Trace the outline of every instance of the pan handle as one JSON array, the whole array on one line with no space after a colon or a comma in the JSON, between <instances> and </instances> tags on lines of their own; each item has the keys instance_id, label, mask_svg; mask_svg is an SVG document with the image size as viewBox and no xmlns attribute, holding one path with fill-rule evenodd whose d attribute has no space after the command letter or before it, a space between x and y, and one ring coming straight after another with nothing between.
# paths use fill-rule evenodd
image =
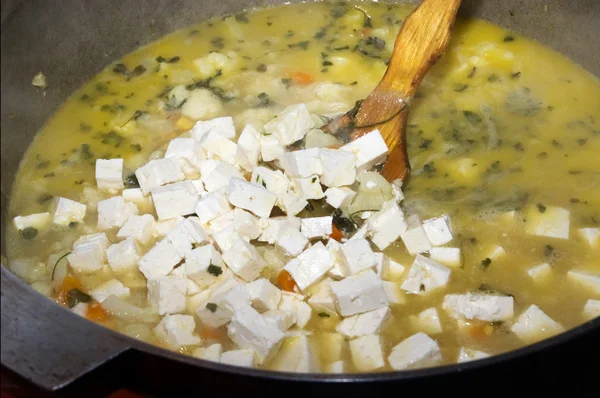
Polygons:
<instances>
[{"instance_id":1,"label":"pan handle","mask_svg":"<svg viewBox=\"0 0 600 398\"><path fill-rule=\"evenodd\" d=\"M128 343L116 334L60 307L60 306L35 291L2 266L1 271L1 357L2 364L29 381L47 390L56 390L65 386L128 349Z\"/></svg>"}]
</instances>

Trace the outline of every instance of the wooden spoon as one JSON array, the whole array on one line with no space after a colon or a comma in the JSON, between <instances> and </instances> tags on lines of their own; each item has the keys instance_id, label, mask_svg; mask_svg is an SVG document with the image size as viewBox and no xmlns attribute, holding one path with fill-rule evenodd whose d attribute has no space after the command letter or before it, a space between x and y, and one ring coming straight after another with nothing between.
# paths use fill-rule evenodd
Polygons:
<instances>
[{"instance_id":1,"label":"wooden spoon","mask_svg":"<svg viewBox=\"0 0 600 398\"><path fill-rule=\"evenodd\" d=\"M428 70L442 55L450 40L450 31L454 22L461 0L423 0L421 4L406 18L397 36L389 65L382 79L373 92L364 100L358 102L354 109L328 123L323 129L333 135L350 134L350 140L354 140L375 129L379 129L389 148L388 158L381 173L389 182L399 178L404 181L411 172L406 146L406 123L412 99L418 87Z\"/></svg>"}]
</instances>

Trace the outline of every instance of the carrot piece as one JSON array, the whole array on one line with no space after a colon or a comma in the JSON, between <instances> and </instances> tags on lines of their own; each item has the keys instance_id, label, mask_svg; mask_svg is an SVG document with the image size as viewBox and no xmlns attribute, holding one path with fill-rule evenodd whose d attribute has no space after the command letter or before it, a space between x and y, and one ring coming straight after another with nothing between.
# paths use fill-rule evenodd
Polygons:
<instances>
[{"instance_id":1,"label":"carrot piece","mask_svg":"<svg viewBox=\"0 0 600 398\"><path fill-rule=\"evenodd\" d=\"M494 331L494 327L487 323L483 323L477 322L479 323L473 323L469 328L469 335L474 338L479 339L483 339L492 335Z\"/></svg>"},{"instance_id":2,"label":"carrot piece","mask_svg":"<svg viewBox=\"0 0 600 398\"><path fill-rule=\"evenodd\" d=\"M220 329L208 327L203 327L201 331L200 332L200 337L204 339L217 340L224 336L223 335L221 331L218 330Z\"/></svg>"},{"instance_id":3,"label":"carrot piece","mask_svg":"<svg viewBox=\"0 0 600 398\"><path fill-rule=\"evenodd\" d=\"M341 241L344 236L343 232L338 228L334 225L332 225L332 233L330 234L330 238L334 239L339 242L340 241Z\"/></svg>"},{"instance_id":4,"label":"carrot piece","mask_svg":"<svg viewBox=\"0 0 600 398\"><path fill-rule=\"evenodd\" d=\"M291 72L289 76L293 83L300 85L306 85L311 84L314 80L313 76L307 73L301 72Z\"/></svg>"},{"instance_id":5,"label":"carrot piece","mask_svg":"<svg viewBox=\"0 0 600 398\"><path fill-rule=\"evenodd\" d=\"M64 279L60 287L58 298L58 302L63 305L66 305L67 301L67 295L69 291L73 289L77 289L82 290L81 281L75 277L71 275L67 275Z\"/></svg>"},{"instance_id":6,"label":"carrot piece","mask_svg":"<svg viewBox=\"0 0 600 398\"><path fill-rule=\"evenodd\" d=\"M364 37L370 35L372 30L371 28L363 28L361 31L361 36Z\"/></svg>"},{"instance_id":7,"label":"carrot piece","mask_svg":"<svg viewBox=\"0 0 600 398\"><path fill-rule=\"evenodd\" d=\"M288 271L284 270L281 270L277 277L277 282L279 286L282 290L293 292L296 285L296 283Z\"/></svg>"},{"instance_id":8,"label":"carrot piece","mask_svg":"<svg viewBox=\"0 0 600 398\"><path fill-rule=\"evenodd\" d=\"M100 303L94 303L89 305L87 311L86 316L89 320L97 322L104 322L108 319L108 315Z\"/></svg>"}]
</instances>

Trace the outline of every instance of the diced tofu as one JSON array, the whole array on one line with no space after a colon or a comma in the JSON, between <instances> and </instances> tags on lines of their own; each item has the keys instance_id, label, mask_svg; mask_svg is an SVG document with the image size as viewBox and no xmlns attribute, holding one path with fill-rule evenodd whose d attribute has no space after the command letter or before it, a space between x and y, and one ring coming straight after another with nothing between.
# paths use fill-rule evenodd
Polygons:
<instances>
[{"instance_id":1,"label":"diced tofu","mask_svg":"<svg viewBox=\"0 0 600 398\"><path fill-rule=\"evenodd\" d=\"M526 342L531 342L541 340L562 332L564 329L561 325L552 319L547 315L536 305L530 305L528 309L519 316L516 323L511 327L511 331L516 334L518 338Z\"/></svg>"},{"instance_id":2,"label":"diced tofu","mask_svg":"<svg viewBox=\"0 0 600 398\"><path fill-rule=\"evenodd\" d=\"M199 194L193 184L189 181L185 181L162 186L152 189L152 197L159 220L169 219L187 215L194 214L195 206L199 198Z\"/></svg>"},{"instance_id":3,"label":"diced tofu","mask_svg":"<svg viewBox=\"0 0 600 398\"><path fill-rule=\"evenodd\" d=\"M262 166L257 166L252 171L251 182L264 187L264 188L277 195L283 194L287 192L289 187L289 182L282 172L278 170L272 170L266 167Z\"/></svg>"},{"instance_id":4,"label":"diced tofu","mask_svg":"<svg viewBox=\"0 0 600 398\"><path fill-rule=\"evenodd\" d=\"M321 186L320 181L318 176L313 176L308 178L292 178L292 183L294 191L305 199L320 199L324 197L324 194Z\"/></svg>"},{"instance_id":5,"label":"diced tofu","mask_svg":"<svg viewBox=\"0 0 600 398\"><path fill-rule=\"evenodd\" d=\"M382 308L356 315L346 318L338 324L336 331L341 334L351 338L379 333L384 324L390 317L391 313L388 307L382 307Z\"/></svg>"},{"instance_id":6,"label":"diced tofu","mask_svg":"<svg viewBox=\"0 0 600 398\"><path fill-rule=\"evenodd\" d=\"M362 239L366 239L368 234L368 222L365 222L352 236L349 240Z\"/></svg>"},{"instance_id":7,"label":"diced tofu","mask_svg":"<svg viewBox=\"0 0 600 398\"><path fill-rule=\"evenodd\" d=\"M320 372L320 367L318 357L314 346L310 337L303 335L289 338L277 354L273 361L273 369L279 371L292 372L315 373Z\"/></svg>"},{"instance_id":8,"label":"diced tofu","mask_svg":"<svg viewBox=\"0 0 600 398\"><path fill-rule=\"evenodd\" d=\"M193 356L200 359L216 362L219 362L221 357L222 351L222 344L215 343L207 347L199 347L195 349L192 353Z\"/></svg>"},{"instance_id":9,"label":"diced tofu","mask_svg":"<svg viewBox=\"0 0 600 398\"><path fill-rule=\"evenodd\" d=\"M379 131L377 129L347 144L340 149L346 151L353 153L357 157L356 168L360 170L368 170L379 164L384 162L388 153L388 148L384 140Z\"/></svg>"},{"instance_id":10,"label":"diced tofu","mask_svg":"<svg viewBox=\"0 0 600 398\"><path fill-rule=\"evenodd\" d=\"M97 228L100 230L108 230L114 228L121 228L123 225L131 215L137 215L138 211L137 206L133 203L128 202L126 203L121 196L116 196L111 198L99 201L97 206L98 214L98 219Z\"/></svg>"},{"instance_id":11,"label":"diced tofu","mask_svg":"<svg viewBox=\"0 0 600 398\"><path fill-rule=\"evenodd\" d=\"M452 268L457 268L461 266L462 262L461 252L460 248L439 247L435 247L429 251L430 257L433 260Z\"/></svg>"},{"instance_id":12,"label":"diced tofu","mask_svg":"<svg viewBox=\"0 0 600 398\"><path fill-rule=\"evenodd\" d=\"M184 221L185 217L177 217L177 218L166 220L162 220L155 221L154 225L153 236L154 238L159 239L165 237L170 232L176 228L180 223Z\"/></svg>"},{"instance_id":13,"label":"diced tofu","mask_svg":"<svg viewBox=\"0 0 600 398\"><path fill-rule=\"evenodd\" d=\"M324 148L320 148L319 151L322 167L321 183L329 187L339 187L353 184L356 178L356 164L357 160L355 155L351 152L340 150ZM316 175L320 173L312 173Z\"/></svg>"},{"instance_id":14,"label":"diced tofu","mask_svg":"<svg viewBox=\"0 0 600 398\"><path fill-rule=\"evenodd\" d=\"M462 363L486 358L490 356L490 355L484 352L472 349L465 348L463 347L460 351L457 359L457 363Z\"/></svg>"},{"instance_id":15,"label":"diced tofu","mask_svg":"<svg viewBox=\"0 0 600 398\"><path fill-rule=\"evenodd\" d=\"M391 367L396 370L412 369L436 365L442 361L442 357L440 349L436 341L425 334L420 332L406 339L394 347L388 358Z\"/></svg>"},{"instance_id":16,"label":"diced tofu","mask_svg":"<svg viewBox=\"0 0 600 398\"><path fill-rule=\"evenodd\" d=\"M304 210L308 204L308 201L301 196L295 193L291 192L287 192L279 195L277 205L289 216L294 216Z\"/></svg>"},{"instance_id":17,"label":"diced tofu","mask_svg":"<svg viewBox=\"0 0 600 398\"><path fill-rule=\"evenodd\" d=\"M294 312L278 310L268 310L262 314L264 319L268 322L272 323L276 327L283 331L285 331L291 327L296 321L296 315Z\"/></svg>"},{"instance_id":18,"label":"diced tofu","mask_svg":"<svg viewBox=\"0 0 600 398\"><path fill-rule=\"evenodd\" d=\"M219 160L213 159L206 159L198 162L201 177L205 178L221 163L223 163Z\"/></svg>"},{"instance_id":19,"label":"diced tofu","mask_svg":"<svg viewBox=\"0 0 600 398\"><path fill-rule=\"evenodd\" d=\"M351 274L356 274L366 269L374 267L378 262L378 258L374 252L371 249L369 242L365 239L354 239L348 241L341 246L342 251L346 259L347 264Z\"/></svg>"},{"instance_id":20,"label":"diced tofu","mask_svg":"<svg viewBox=\"0 0 600 398\"><path fill-rule=\"evenodd\" d=\"M166 158L176 158L179 160L182 170L186 175L193 174L193 172L198 170L198 161L204 159L204 155L202 150L198 151L196 140L192 138L176 138L170 141L164 156Z\"/></svg>"},{"instance_id":21,"label":"diced tofu","mask_svg":"<svg viewBox=\"0 0 600 398\"><path fill-rule=\"evenodd\" d=\"M185 258L188 252L192 250L193 247L208 243L210 241L208 236L202 227L197 217L188 217L181 222L171 231L167 233L167 238L175 247L179 255L183 258Z\"/></svg>"},{"instance_id":22,"label":"diced tofu","mask_svg":"<svg viewBox=\"0 0 600 398\"><path fill-rule=\"evenodd\" d=\"M206 193L203 182L199 179L195 180L192 180L190 181L195 188L198 194L202 196L202 195Z\"/></svg>"},{"instance_id":23,"label":"diced tofu","mask_svg":"<svg viewBox=\"0 0 600 398\"><path fill-rule=\"evenodd\" d=\"M239 350L233 350L222 353L220 360L220 362L226 364L234 366L243 367L254 367L256 364L254 353L251 349L241 349Z\"/></svg>"},{"instance_id":24,"label":"diced tofu","mask_svg":"<svg viewBox=\"0 0 600 398\"><path fill-rule=\"evenodd\" d=\"M186 261L184 265L186 275L201 287L205 287L210 286L223 271L223 264L220 253L215 248L213 245L210 244L193 249L186 255Z\"/></svg>"},{"instance_id":25,"label":"diced tofu","mask_svg":"<svg viewBox=\"0 0 600 398\"><path fill-rule=\"evenodd\" d=\"M359 371L372 371L383 367L385 363L381 341L378 335L366 335L353 340L349 342L353 366Z\"/></svg>"},{"instance_id":26,"label":"diced tofu","mask_svg":"<svg viewBox=\"0 0 600 398\"><path fill-rule=\"evenodd\" d=\"M571 270L567 272L567 278L571 281L585 288L595 295L600 295L600 273L595 273L583 271L575 270Z\"/></svg>"},{"instance_id":27,"label":"diced tofu","mask_svg":"<svg viewBox=\"0 0 600 398\"><path fill-rule=\"evenodd\" d=\"M98 188L103 189L112 189L119 190L124 188L123 175L123 159L97 159L96 162L95 175Z\"/></svg>"},{"instance_id":28,"label":"diced tofu","mask_svg":"<svg viewBox=\"0 0 600 398\"><path fill-rule=\"evenodd\" d=\"M268 162L279 159L286 151L284 145L280 141L275 135L271 134L272 135L261 135L261 157L264 162Z\"/></svg>"},{"instance_id":29,"label":"diced tofu","mask_svg":"<svg viewBox=\"0 0 600 398\"><path fill-rule=\"evenodd\" d=\"M190 131L190 136L198 141L199 141L204 137L206 133L211 132L217 133L226 138L231 139L235 138L236 133L232 117L221 117L210 120L202 121L198 121Z\"/></svg>"},{"instance_id":30,"label":"diced tofu","mask_svg":"<svg viewBox=\"0 0 600 398\"><path fill-rule=\"evenodd\" d=\"M588 243L590 247L594 248L598 246L600 242L600 228L582 228L577 230L578 232L584 240Z\"/></svg>"},{"instance_id":31,"label":"diced tofu","mask_svg":"<svg viewBox=\"0 0 600 398\"><path fill-rule=\"evenodd\" d=\"M298 229L294 228L286 228L281 230L281 234L277 238L276 244L286 255L294 257L299 255L305 249L308 244L308 240Z\"/></svg>"},{"instance_id":32,"label":"diced tofu","mask_svg":"<svg viewBox=\"0 0 600 398\"><path fill-rule=\"evenodd\" d=\"M295 259L292 260L283 268L289 272L300 289L304 290L319 280L332 267L334 262L333 258L321 241L306 250Z\"/></svg>"},{"instance_id":33,"label":"diced tofu","mask_svg":"<svg viewBox=\"0 0 600 398\"><path fill-rule=\"evenodd\" d=\"M242 238L235 230L234 226L232 225L220 231L213 234L212 236L217 246L222 253L230 249L235 245L238 240L242 240Z\"/></svg>"},{"instance_id":34,"label":"diced tofu","mask_svg":"<svg viewBox=\"0 0 600 398\"><path fill-rule=\"evenodd\" d=\"M113 295L119 297L128 297L130 294L130 289L123 285L118 279L112 279L104 283L91 290L89 293L97 302L101 303L108 297Z\"/></svg>"},{"instance_id":35,"label":"diced tofu","mask_svg":"<svg viewBox=\"0 0 600 398\"><path fill-rule=\"evenodd\" d=\"M147 288L148 292L147 297L148 301L154 310L155 310L161 315L177 313L184 311L186 307L186 301L187 283L185 279L174 276L165 276L147 281Z\"/></svg>"},{"instance_id":36,"label":"diced tofu","mask_svg":"<svg viewBox=\"0 0 600 398\"><path fill-rule=\"evenodd\" d=\"M395 200L390 200L384 204L379 212L369 218L368 223L368 235L376 246L381 250L383 250L398 239L407 230L408 226L406 222L402 211Z\"/></svg>"},{"instance_id":37,"label":"diced tofu","mask_svg":"<svg viewBox=\"0 0 600 398\"><path fill-rule=\"evenodd\" d=\"M338 279L346 277L350 275L350 270L345 256L342 250L342 245L334 239L329 239L326 247L334 260L334 264L332 268L328 271L329 275L333 277Z\"/></svg>"},{"instance_id":38,"label":"diced tofu","mask_svg":"<svg viewBox=\"0 0 600 398\"><path fill-rule=\"evenodd\" d=\"M551 275L552 271L551 266L545 262L541 264L533 267L527 270L527 274L535 281L539 283L543 281Z\"/></svg>"},{"instance_id":39,"label":"diced tofu","mask_svg":"<svg viewBox=\"0 0 600 398\"><path fill-rule=\"evenodd\" d=\"M514 299L510 296L501 296L482 293L473 293L469 292L463 295L453 294L446 295L443 303L443 307L449 314L455 318L463 317L470 320L475 319L492 322L510 320L514 315Z\"/></svg>"},{"instance_id":40,"label":"diced tofu","mask_svg":"<svg viewBox=\"0 0 600 398\"><path fill-rule=\"evenodd\" d=\"M225 229L233 226L235 217L235 209L223 215L212 220L209 224L204 226L208 234L214 234Z\"/></svg>"},{"instance_id":41,"label":"diced tofu","mask_svg":"<svg viewBox=\"0 0 600 398\"><path fill-rule=\"evenodd\" d=\"M136 215L129 216L127 220L120 229L117 234L117 238L132 238L141 244L145 245L149 243L153 236L154 226L155 221L153 215L148 214L136 216Z\"/></svg>"},{"instance_id":42,"label":"diced tofu","mask_svg":"<svg viewBox=\"0 0 600 398\"><path fill-rule=\"evenodd\" d=\"M339 313L343 316L348 316L388 306L388 300L382 282L373 271L367 270L358 274L346 278L341 281L329 283L332 291L337 300L337 306Z\"/></svg>"},{"instance_id":43,"label":"diced tofu","mask_svg":"<svg viewBox=\"0 0 600 398\"><path fill-rule=\"evenodd\" d=\"M272 209L277 199L276 195L261 186L254 184L238 178L235 178L230 181L227 191L227 198L232 205L249 211L260 217L269 217Z\"/></svg>"},{"instance_id":44,"label":"diced tofu","mask_svg":"<svg viewBox=\"0 0 600 398\"><path fill-rule=\"evenodd\" d=\"M213 220L218 217L223 215L230 211L232 208L223 191L219 190L217 191L209 192L201 197L198 201L195 207L195 211L202 223L205 224Z\"/></svg>"},{"instance_id":45,"label":"diced tofu","mask_svg":"<svg viewBox=\"0 0 600 398\"><path fill-rule=\"evenodd\" d=\"M289 145L299 140L303 139L306 134L315 124L311 117L307 107L303 104L297 104L286 107L280 115L265 124L264 128L266 133L277 137L281 143L285 146Z\"/></svg>"},{"instance_id":46,"label":"diced tofu","mask_svg":"<svg viewBox=\"0 0 600 398\"><path fill-rule=\"evenodd\" d=\"M106 255L108 262L112 270L116 273L128 272L137 269L137 264L140 258L140 254L136 243L133 238L128 238L119 243L114 244L107 248Z\"/></svg>"},{"instance_id":47,"label":"diced tofu","mask_svg":"<svg viewBox=\"0 0 600 398\"><path fill-rule=\"evenodd\" d=\"M47 297L51 297L54 293L54 287L52 282L50 281L37 281L30 284L31 288L35 290L39 293Z\"/></svg>"},{"instance_id":48,"label":"diced tofu","mask_svg":"<svg viewBox=\"0 0 600 398\"><path fill-rule=\"evenodd\" d=\"M310 319L312 312L312 308L307 303L303 301L303 296L295 293L282 291L281 300L279 304L279 310L284 311L291 312L296 315L296 325L300 328L304 328Z\"/></svg>"},{"instance_id":49,"label":"diced tofu","mask_svg":"<svg viewBox=\"0 0 600 398\"><path fill-rule=\"evenodd\" d=\"M246 285L246 289L252 302L252 306L259 311L276 310L281 299L281 291L265 278L262 278Z\"/></svg>"},{"instance_id":50,"label":"diced tofu","mask_svg":"<svg viewBox=\"0 0 600 398\"><path fill-rule=\"evenodd\" d=\"M23 216L18 216L13 219L13 222L16 228L21 231L27 228L34 228L39 231L47 228L52 220L52 218L49 212L40 213Z\"/></svg>"},{"instance_id":51,"label":"diced tofu","mask_svg":"<svg viewBox=\"0 0 600 398\"><path fill-rule=\"evenodd\" d=\"M286 153L280 157L280 163L287 176L298 178L307 178L316 175L320 175L324 172L321 163L320 153L318 148L299 150Z\"/></svg>"},{"instance_id":52,"label":"diced tofu","mask_svg":"<svg viewBox=\"0 0 600 398\"><path fill-rule=\"evenodd\" d=\"M531 206L526 214L525 232L529 234L554 238L565 239L569 239L570 215L569 211L559 207L551 206L545 207L543 213L536 207Z\"/></svg>"},{"instance_id":53,"label":"diced tofu","mask_svg":"<svg viewBox=\"0 0 600 398\"><path fill-rule=\"evenodd\" d=\"M321 284L317 293L312 295L308 300L309 305L310 305L318 311L323 312L335 314L337 313L335 305L335 300L333 295L329 286L329 282L325 283L325 279Z\"/></svg>"},{"instance_id":54,"label":"diced tofu","mask_svg":"<svg viewBox=\"0 0 600 398\"><path fill-rule=\"evenodd\" d=\"M325 371L326 373L335 374L340 374L345 373L347 372L347 368L345 362L346 361L341 360L339 361L333 362L325 366Z\"/></svg>"},{"instance_id":55,"label":"diced tofu","mask_svg":"<svg viewBox=\"0 0 600 398\"><path fill-rule=\"evenodd\" d=\"M140 260L138 264L140 270L148 280L159 278L159 277L168 275L172 270L182 259L181 255L178 252L176 247L172 244L168 238L163 238L144 255Z\"/></svg>"},{"instance_id":56,"label":"diced tofu","mask_svg":"<svg viewBox=\"0 0 600 398\"><path fill-rule=\"evenodd\" d=\"M449 226L448 217L444 215L440 217L428 219L423 222L423 228L429 240L433 246L440 246L446 244L452 240L452 234Z\"/></svg>"},{"instance_id":57,"label":"diced tofu","mask_svg":"<svg viewBox=\"0 0 600 398\"><path fill-rule=\"evenodd\" d=\"M241 172L235 167L223 161L222 161L207 175L203 175L202 180L204 184L205 189L209 192L211 192L224 187L227 187L230 181L234 178L243 178Z\"/></svg>"},{"instance_id":58,"label":"diced tofu","mask_svg":"<svg viewBox=\"0 0 600 398\"><path fill-rule=\"evenodd\" d=\"M260 134L252 125L248 124L243 130L238 139L237 143L236 162L246 171L250 172L257 166L260 154Z\"/></svg>"},{"instance_id":59,"label":"diced tofu","mask_svg":"<svg viewBox=\"0 0 600 398\"><path fill-rule=\"evenodd\" d=\"M429 335L442 333L442 327L439 318L437 310L434 308L429 308L416 315L409 317L412 327L417 330L425 333Z\"/></svg>"},{"instance_id":60,"label":"diced tofu","mask_svg":"<svg viewBox=\"0 0 600 398\"><path fill-rule=\"evenodd\" d=\"M174 158L165 158L152 160L145 165L137 169L135 173L141 188L145 195L149 193L153 189L166 184L181 181L185 179L185 177L178 159L173 157Z\"/></svg>"},{"instance_id":61,"label":"diced tofu","mask_svg":"<svg viewBox=\"0 0 600 398\"><path fill-rule=\"evenodd\" d=\"M334 332L322 332L319 339L320 345L320 349L321 357L330 360L340 360L344 352L344 348L346 348L347 344L345 337L338 333Z\"/></svg>"},{"instance_id":62,"label":"diced tofu","mask_svg":"<svg viewBox=\"0 0 600 398\"><path fill-rule=\"evenodd\" d=\"M333 207L337 209L348 205L352 200L357 193L347 187L332 187L327 189L324 193L326 202Z\"/></svg>"},{"instance_id":63,"label":"diced tofu","mask_svg":"<svg viewBox=\"0 0 600 398\"><path fill-rule=\"evenodd\" d=\"M421 255L417 255L411 267L407 276L401 286L403 290L416 294L424 294L436 289L447 285L451 271L435 261Z\"/></svg>"},{"instance_id":64,"label":"diced tofu","mask_svg":"<svg viewBox=\"0 0 600 398\"><path fill-rule=\"evenodd\" d=\"M240 347L254 350L259 364L262 364L269 355L278 348L285 334L281 330L271 327L271 324L264 319L255 309L248 305L246 306L242 305L235 310L228 328L228 335L234 343Z\"/></svg>"},{"instance_id":65,"label":"diced tofu","mask_svg":"<svg viewBox=\"0 0 600 398\"><path fill-rule=\"evenodd\" d=\"M83 204L63 197L55 198L52 206L53 210L53 223L57 225L67 226L71 223L79 223L85 218L87 206Z\"/></svg>"},{"instance_id":66,"label":"diced tofu","mask_svg":"<svg viewBox=\"0 0 600 398\"><path fill-rule=\"evenodd\" d=\"M418 215L413 215L407 218L407 230L400 235L409 253L413 255L431 250L431 245L429 240L422 225Z\"/></svg>"},{"instance_id":67,"label":"diced tofu","mask_svg":"<svg viewBox=\"0 0 600 398\"><path fill-rule=\"evenodd\" d=\"M201 340L195 333L195 322L193 316L176 314L174 315L166 315L158 325L153 330L156 336L170 345L175 347L179 347L199 344Z\"/></svg>"},{"instance_id":68,"label":"diced tofu","mask_svg":"<svg viewBox=\"0 0 600 398\"><path fill-rule=\"evenodd\" d=\"M399 284L395 282L383 281L383 285L386 296L390 304L403 304L406 302L406 298L400 288Z\"/></svg>"},{"instance_id":69,"label":"diced tofu","mask_svg":"<svg viewBox=\"0 0 600 398\"><path fill-rule=\"evenodd\" d=\"M207 158L212 158L224 161L234 166L236 163L237 144L217 132L213 130L209 130L198 140L199 144L206 154Z\"/></svg>"},{"instance_id":70,"label":"diced tofu","mask_svg":"<svg viewBox=\"0 0 600 398\"><path fill-rule=\"evenodd\" d=\"M122 196L125 202L131 202L135 204L142 212L149 212L154 208L151 196L145 196L141 188L129 188L122 191Z\"/></svg>"},{"instance_id":71,"label":"diced tofu","mask_svg":"<svg viewBox=\"0 0 600 398\"><path fill-rule=\"evenodd\" d=\"M404 274L405 268L404 266L400 264L393 260L389 259L388 264L388 269L386 275L386 279L390 279L393 280L398 279Z\"/></svg>"},{"instance_id":72,"label":"diced tofu","mask_svg":"<svg viewBox=\"0 0 600 398\"><path fill-rule=\"evenodd\" d=\"M258 239L260 241L267 242L270 244L275 244L281 234L287 229L294 229L299 231L301 222L299 218L293 217L273 217L275 218L261 219L260 221L263 227L263 231L261 235Z\"/></svg>"},{"instance_id":73,"label":"diced tofu","mask_svg":"<svg viewBox=\"0 0 600 398\"><path fill-rule=\"evenodd\" d=\"M252 214L242 209L237 208L233 210L234 214L234 218L233 222L235 231L243 238L249 240L253 240L258 238L262 232L262 229L259 222L258 218Z\"/></svg>"},{"instance_id":74,"label":"diced tofu","mask_svg":"<svg viewBox=\"0 0 600 398\"><path fill-rule=\"evenodd\" d=\"M584 319L589 320L594 319L592 318L600 317L600 300L595 300L589 299L586 303L583 309L582 316L583 314Z\"/></svg>"},{"instance_id":75,"label":"diced tofu","mask_svg":"<svg viewBox=\"0 0 600 398\"><path fill-rule=\"evenodd\" d=\"M321 239L327 239L331 235L332 231L332 216L327 216L323 217L305 218L301 219L301 231L304 236L308 239L312 239L316 238Z\"/></svg>"},{"instance_id":76,"label":"diced tofu","mask_svg":"<svg viewBox=\"0 0 600 398\"><path fill-rule=\"evenodd\" d=\"M110 243L105 233L98 233L94 234L81 236L78 240L74 242L71 253L66 257L69 263L76 271L88 273L98 271L102 269L106 262L106 250Z\"/></svg>"},{"instance_id":77,"label":"diced tofu","mask_svg":"<svg viewBox=\"0 0 600 398\"><path fill-rule=\"evenodd\" d=\"M236 241L232 247L224 252L222 256L223 260L234 273L246 281L250 282L256 279L266 264L254 246L247 242L241 239Z\"/></svg>"}]
</instances>

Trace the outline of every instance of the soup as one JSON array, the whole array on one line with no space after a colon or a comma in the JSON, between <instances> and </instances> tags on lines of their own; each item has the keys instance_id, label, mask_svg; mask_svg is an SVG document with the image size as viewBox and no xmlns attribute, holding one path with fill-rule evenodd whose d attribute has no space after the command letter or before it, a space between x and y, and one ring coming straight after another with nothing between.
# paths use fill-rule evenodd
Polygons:
<instances>
[{"instance_id":1,"label":"soup","mask_svg":"<svg viewBox=\"0 0 600 398\"><path fill-rule=\"evenodd\" d=\"M388 151L377 130L350 144L318 129L371 92L384 73L397 32L410 7L349 2L290 5L221 17L172 34L115 61L74 94L36 136L22 162L10 202L12 224L7 229L9 268L36 290L88 319L146 342L212 361L286 371L335 373L398 370L475 360L515 349L572 328L600 314L600 86L598 79L558 54L538 44L480 20L458 20L448 52L426 77L411 107L406 137L413 172L406 184L385 181L376 171ZM52 71L44 71L52 85Z\"/></svg>"}]
</instances>

